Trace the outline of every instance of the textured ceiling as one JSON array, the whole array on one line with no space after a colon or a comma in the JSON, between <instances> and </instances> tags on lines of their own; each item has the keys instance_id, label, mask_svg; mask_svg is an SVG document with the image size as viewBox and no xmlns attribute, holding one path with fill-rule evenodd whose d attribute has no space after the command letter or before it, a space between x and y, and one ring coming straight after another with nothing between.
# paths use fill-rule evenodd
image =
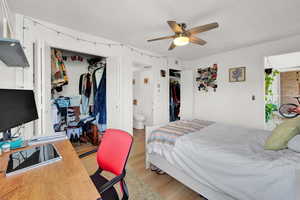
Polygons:
<instances>
[{"instance_id":1,"label":"textured ceiling","mask_svg":"<svg viewBox=\"0 0 300 200\"><path fill-rule=\"evenodd\" d=\"M282 38L298 34L300 33L300 0L188 0L91 0L87 1L81 0L53 0L49 1L39 0L9 0L10 8L16 12L53 23L91 34L103 37L135 46L165 55L170 55L186 60L190 60L224 51ZM220 28L204 33L197 35L208 42L204 47L190 44L183 47L179 47L172 51L167 50L171 42L170 40L147 43L147 39L168 35L172 33L166 23L167 20L175 20L179 22L186 22L189 27L201 25L213 22L219 22Z\"/></svg>"}]
</instances>

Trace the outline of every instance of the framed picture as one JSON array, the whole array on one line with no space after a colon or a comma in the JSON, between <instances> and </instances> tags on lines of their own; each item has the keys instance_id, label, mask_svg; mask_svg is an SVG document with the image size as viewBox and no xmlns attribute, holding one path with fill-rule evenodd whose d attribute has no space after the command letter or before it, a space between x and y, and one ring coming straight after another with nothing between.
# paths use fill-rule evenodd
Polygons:
<instances>
[{"instance_id":1,"label":"framed picture","mask_svg":"<svg viewBox=\"0 0 300 200\"><path fill-rule=\"evenodd\" d=\"M235 68L230 68L229 71L229 82L241 82L246 81L246 67L237 67Z\"/></svg>"},{"instance_id":2,"label":"framed picture","mask_svg":"<svg viewBox=\"0 0 300 200\"><path fill-rule=\"evenodd\" d=\"M197 69L197 73L196 80L198 88L199 91L203 91L208 92L209 90L209 88L213 88L214 93L215 92L217 88L218 84L217 83L217 78L218 66L217 64L213 64L213 66L205 68L201 68Z\"/></svg>"}]
</instances>

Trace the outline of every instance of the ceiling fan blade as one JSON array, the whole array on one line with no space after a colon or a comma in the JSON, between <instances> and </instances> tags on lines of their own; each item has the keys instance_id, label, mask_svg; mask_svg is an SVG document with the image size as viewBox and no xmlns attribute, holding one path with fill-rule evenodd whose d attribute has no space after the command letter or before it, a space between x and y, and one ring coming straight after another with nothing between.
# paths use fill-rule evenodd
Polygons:
<instances>
[{"instance_id":1,"label":"ceiling fan blade","mask_svg":"<svg viewBox=\"0 0 300 200\"><path fill-rule=\"evenodd\" d=\"M175 22L177 21L167 21L168 24L175 33L182 33L183 31L181 27Z\"/></svg>"},{"instance_id":2,"label":"ceiling fan blade","mask_svg":"<svg viewBox=\"0 0 300 200\"><path fill-rule=\"evenodd\" d=\"M190 36L189 38L191 43L197 44L200 45L205 45L207 42L199 38L194 36Z\"/></svg>"},{"instance_id":3,"label":"ceiling fan blade","mask_svg":"<svg viewBox=\"0 0 300 200\"><path fill-rule=\"evenodd\" d=\"M148 40L146 41L150 42L159 40L170 39L175 37L173 36L164 36L166 37L162 37Z\"/></svg>"},{"instance_id":4,"label":"ceiling fan blade","mask_svg":"<svg viewBox=\"0 0 300 200\"><path fill-rule=\"evenodd\" d=\"M175 42L172 42L168 50L169 50L169 51L174 49L176 46L174 43Z\"/></svg>"},{"instance_id":5,"label":"ceiling fan blade","mask_svg":"<svg viewBox=\"0 0 300 200\"><path fill-rule=\"evenodd\" d=\"M217 23L210 23L212 24L207 24L205 25L192 28L187 31L188 32L191 34L197 34L199 33L208 31L215 28L219 27L219 24Z\"/></svg>"}]
</instances>

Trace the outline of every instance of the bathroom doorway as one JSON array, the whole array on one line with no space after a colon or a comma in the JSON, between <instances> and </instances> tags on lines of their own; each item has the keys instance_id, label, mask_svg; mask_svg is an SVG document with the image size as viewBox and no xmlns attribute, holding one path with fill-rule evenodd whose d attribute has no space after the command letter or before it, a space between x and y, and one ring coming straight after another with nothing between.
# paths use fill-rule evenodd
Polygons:
<instances>
[{"instance_id":1,"label":"bathroom doorway","mask_svg":"<svg viewBox=\"0 0 300 200\"><path fill-rule=\"evenodd\" d=\"M153 123L153 75L152 66L145 65L136 63L134 63L133 70L133 83L132 81L133 87L133 127L136 129L144 129L146 125L152 125Z\"/></svg>"}]
</instances>

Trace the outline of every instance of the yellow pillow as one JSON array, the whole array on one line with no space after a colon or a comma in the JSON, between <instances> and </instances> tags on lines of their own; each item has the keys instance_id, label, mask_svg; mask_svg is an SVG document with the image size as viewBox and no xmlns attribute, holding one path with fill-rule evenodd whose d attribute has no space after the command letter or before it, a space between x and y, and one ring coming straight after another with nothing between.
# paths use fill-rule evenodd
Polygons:
<instances>
[{"instance_id":1,"label":"yellow pillow","mask_svg":"<svg viewBox=\"0 0 300 200\"><path fill-rule=\"evenodd\" d=\"M268 137L264 146L265 149L268 150L279 150L287 148L287 143L295 136L300 133L300 118L296 118L294 119L290 119L283 122L279 125L273 130L271 135Z\"/></svg>"}]
</instances>

